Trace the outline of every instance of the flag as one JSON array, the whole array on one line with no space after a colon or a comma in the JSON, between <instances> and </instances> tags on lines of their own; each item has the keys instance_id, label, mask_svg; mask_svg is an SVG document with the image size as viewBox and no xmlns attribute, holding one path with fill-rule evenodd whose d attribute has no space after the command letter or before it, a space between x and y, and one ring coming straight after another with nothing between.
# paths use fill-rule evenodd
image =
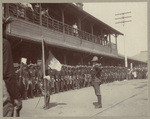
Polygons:
<instances>
[{"instance_id":1,"label":"flag","mask_svg":"<svg viewBox=\"0 0 150 119\"><path fill-rule=\"evenodd\" d=\"M62 65L54 56L51 52L50 50L48 53L48 59L46 60L46 64L49 68L54 69L58 71L60 71L62 66Z\"/></svg>"},{"instance_id":2,"label":"flag","mask_svg":"<svg viewBox=\"0 0 150 119\"><path fill-rule=\"evenodd\" d=\"M49 68L54 69L58 71L60 71L62 66L62 65L55 57L52 53L48 48L44 40L43 41L44 45L44 49L45 61L45 69L47 70Z\"/></svg>"}]
</instances>

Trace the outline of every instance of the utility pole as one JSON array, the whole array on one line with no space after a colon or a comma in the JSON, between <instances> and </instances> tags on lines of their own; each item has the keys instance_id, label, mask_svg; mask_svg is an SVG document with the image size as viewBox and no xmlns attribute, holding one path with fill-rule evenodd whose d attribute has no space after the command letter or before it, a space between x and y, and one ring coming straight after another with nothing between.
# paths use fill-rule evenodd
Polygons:
<instances>
[{"instance_id":1,"label":"utility pole","mask_svg":"<svg viewBox=\"0 0 150 119\"><path fill-rule=\"evenodd\" d=\"M129 19L133 16L131 16L127 15L131 13L131 10L130 12L126 12L115 14L116 18L115 19L117 22L114 24L122 24L123 25L124 33L124 48L125 62L125 67L128 67L127 57L126 50L126 37L125 39L126 34L125 23L133 21Z\"/></svg>"}]
</instances>

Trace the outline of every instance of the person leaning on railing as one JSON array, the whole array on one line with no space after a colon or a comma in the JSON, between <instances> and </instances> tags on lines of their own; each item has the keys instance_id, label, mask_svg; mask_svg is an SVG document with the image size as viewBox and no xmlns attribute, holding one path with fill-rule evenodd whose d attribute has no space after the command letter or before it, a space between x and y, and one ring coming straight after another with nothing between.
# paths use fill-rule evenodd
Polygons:
<instances>
[{"instance_id":1,"label":"person leaning on railing","mask_svg":"<svg viewBox=\"0 0 150 119\"><path fill-rule=\"evenodd\" d=\"M73 26L73 33L76 37L78 34L78 29L77 31L78 27L76 22Z\"/></svg>"}]
</instances>

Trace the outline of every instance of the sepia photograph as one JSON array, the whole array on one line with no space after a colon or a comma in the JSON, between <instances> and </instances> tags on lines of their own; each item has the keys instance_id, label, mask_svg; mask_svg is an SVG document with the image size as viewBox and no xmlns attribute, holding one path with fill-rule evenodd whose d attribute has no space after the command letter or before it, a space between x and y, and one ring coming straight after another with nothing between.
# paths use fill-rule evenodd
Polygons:
<instances>
[{"instance_id":1,"label":"sepia photograph","mask_svg":"<svg viewBox=\"0 0 150 119\"><path fill-rule=\"evenodd\" d=\"M10 3L8 2L2 3L2 46L2 99L2 116L5 117L88 117L115 116L148 117L148 53L148 33L147 2L78 2L74 3L73 1L69 2L56 3L52 2L23 2Z\"/></svg>"}]
</instances>

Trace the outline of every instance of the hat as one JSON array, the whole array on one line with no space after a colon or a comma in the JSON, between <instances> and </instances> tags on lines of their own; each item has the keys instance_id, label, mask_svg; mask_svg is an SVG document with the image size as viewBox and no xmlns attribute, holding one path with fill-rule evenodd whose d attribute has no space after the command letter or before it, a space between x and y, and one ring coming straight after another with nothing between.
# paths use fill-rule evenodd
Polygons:
<instances>
[{"instance_id":1,"label":"hat","mask_svg":"<svg viewBox=\"0 0 150 119\"><path fill-rule=\"evenodd\" d=\"M98 61L98 57L96 56L95 55L91 61L94 62Z\"/></svg>"}]
</instances>

